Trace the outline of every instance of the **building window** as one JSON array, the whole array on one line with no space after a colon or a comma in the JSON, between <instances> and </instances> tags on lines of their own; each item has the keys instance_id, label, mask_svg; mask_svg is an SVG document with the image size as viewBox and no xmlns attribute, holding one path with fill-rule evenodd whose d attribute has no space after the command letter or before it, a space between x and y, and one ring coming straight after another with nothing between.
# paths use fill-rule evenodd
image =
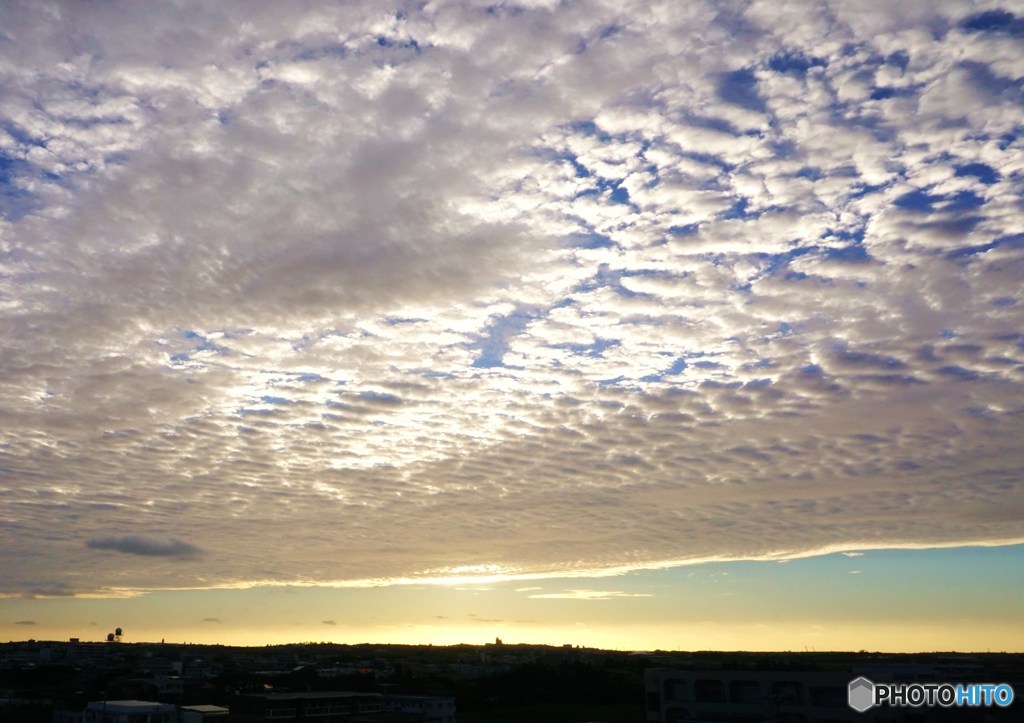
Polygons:
<instances>
[{"instance_id":1,"label":"building window","mask_svg":"<svg viewBox=\"0 0 1024 723\"><path fill-rule=\"evenodd\" d=\"M647 694L647 709L651 712L660 712L661 706L661 698L658 692L650 691Z\"/></svg>"},{"instance_id":2,"label":"building window","mask_svg":"<svg viewBox=\"0 0 1024 723\"><path fill-rule=\"evenodd\" d=\"M687 690L686 681L682 679L667 679L664 684L664 693L666 701L681 701L687 699Z\"/></svg>"},{"instance_id":3,"label":"building window","mask_svg":"<svg viewBox=\"0 0 1024 723\"><path fill-rule=\"evenodd\" d=\"M729 683L729 698L730 702L743 704L760 703L762 700L759 684L755 681L751 680L736 680Z\"/></svg>"},{"instance_id":4,"label":"building window","mask_svg":"<svg viewBox=\"0 0 1024 723\"><path fill-rule=\"evenodd\" d=\"M771 698L776 703L786 705L801 705L803 700L802 684L795 681L777 681L772 684L771 691Z\"/></svg>"},{"instance_id":5,"label":"building window","mask_svg":"<svg viewBox=\"0 0 1024 723\"><path fill-rule=\"evenodd\" d=\"M694 684L695 700L699 702L721 702L725 700L725 688L722 680L712 679L698 679Z\"/></svg>"},{"instance_id":6,"label":"building window","mask_svg":"<svg viewBox=\"0 0 1024 723\"><path fill-rule=\"evenodd\" d=\"M839 686L815 686L810 689L811 705L817 707L830 707L835 708L847 706L847 689Z\"/></svg>"}]
</instances>

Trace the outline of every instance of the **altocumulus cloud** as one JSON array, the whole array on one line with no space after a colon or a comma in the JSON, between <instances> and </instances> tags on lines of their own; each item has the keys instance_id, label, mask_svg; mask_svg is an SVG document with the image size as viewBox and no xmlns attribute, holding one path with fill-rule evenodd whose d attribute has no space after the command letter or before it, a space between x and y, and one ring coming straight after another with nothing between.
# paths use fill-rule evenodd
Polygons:
<instances>
[{"instance_id":1,"label":"altocumulus cloud","mask_svg":"<svg viewBox=\"0 0 1024 723\"><path fill-rule=\"evenodd\" d=\"M184 559L198 558L202 551L196 546L178 539L162 540L132 535L122 537L102 537L90 539L85 543L88 548L100 550L108 550L131 555L151 557L160 557Z\"/></svg>"},{"instance_id":2,"label":"altocumulus cloud","mask_svg":"<svg viewBox=\"0 0 1024 723\"><path fill-rule=\"evenodd\" d=\"M1024 528L1024 219L1021 11L1011 4L620 0L400 3L360 0L330 3L189 2L176 5L43 2L4 3L0 124L0 464L3 474L0 592L136 590L210 585L363 584L451 577L588 575L707 559L778 558L822 551L1018 541ZM106 556L82 548L123 553L114 579ZM201 567L178 562L215 549Z\"/></svg>"}]
</instances>

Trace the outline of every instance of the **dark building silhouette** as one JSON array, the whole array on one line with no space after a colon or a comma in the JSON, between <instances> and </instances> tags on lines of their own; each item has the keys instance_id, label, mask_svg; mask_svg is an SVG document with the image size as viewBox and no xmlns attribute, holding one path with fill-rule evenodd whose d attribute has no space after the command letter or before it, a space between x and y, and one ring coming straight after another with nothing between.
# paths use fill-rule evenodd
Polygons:
<instances>
[{"instance_id":1,"label":"dark building silhouette","mask_svg":"<svg viewBox=\"0 0 1024 723\"><path fill-rule=\"evenodd\" d=\"M711 723L937 723L967 723L1010 720L1017 721L1016 711L993 708L892 707L879 705L859 713L850 706L848 694L851 683L862 675L876 682L934 683L979 681L985 674L978 665L862 665L830 670L760 669L655 668L644 671L648 723L681 723L685 721Z\"/></svg>"},{"instance_id":2,"label":"dark building silhouette","mask_svg":"<svg viewBox=\"0 0 1024 723\"><path fill-rule=\"evenodd\" d=\"M232 723L297 723L305 721L320 723L455 723L455 705L453 699L424 696L407 696L335 691L255 694L234 696L230 705Z\"/></svg>"}]
</instances>

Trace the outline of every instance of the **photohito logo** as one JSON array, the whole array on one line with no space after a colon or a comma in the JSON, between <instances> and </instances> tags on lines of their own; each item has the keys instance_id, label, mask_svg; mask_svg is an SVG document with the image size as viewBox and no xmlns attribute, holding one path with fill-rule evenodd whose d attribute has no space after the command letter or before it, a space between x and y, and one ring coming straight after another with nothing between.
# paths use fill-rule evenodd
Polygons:
<instances>
[{"instance_id":1,"label":"photohito logo","mask_svg":"<svg viewBox=\"0 0 1024 723\"><path fill-rule=\"evenodd\" d=\"M858 677L848 684L848 705L858 712L864 712L875 706L908 707L936 706L947 707L976 707L989 706L1008 707L1014 700L1014 690L1009 684L979 683L969 684L955 683L913 683L909 684L895 683L875 683L864 677Z\"/></svg>"},{"instance_id":2,"label":"photohito logo","mask_svg":"<svg viewBox=\"0 0 1024 723\"><path fill-rule=\"evenodd\" d=\"M860 677L850 682L848 690L848 702L851 708L859 712L863 712L874 706L874 684L869 680L863 677Z\"/></svg>"}]
</instances>

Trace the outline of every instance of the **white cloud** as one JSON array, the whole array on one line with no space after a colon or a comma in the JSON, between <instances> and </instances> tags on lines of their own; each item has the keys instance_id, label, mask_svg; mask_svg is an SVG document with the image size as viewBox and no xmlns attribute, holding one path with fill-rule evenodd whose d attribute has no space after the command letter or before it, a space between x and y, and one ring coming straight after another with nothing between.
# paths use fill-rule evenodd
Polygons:
<instances>
[{"instance_id":1,"label":"white cloud","mask_svg":"<svg viewBox=\"0 0 1024 723\"><path fill-rule=\"evenodd\" d=\"M187 14L113 7L25 5L11 10L0 70L10 96L0 128L0 335L3 560L7 592L100 590L412 578L442 569L499 569L522 575L623 569L691 559L752 558L819 550L1019 539L1021 509L1022 254L1019 61L1006 34L970 29L966 5L748 4L736 11L713 3L535 3L513 11L455 2L402 10L361 2L306 9L288 5L195 4ZM126 551L114 571L104 550ZM200 562L173 541L205 552Z\"/></svg>"}]
</instances>

